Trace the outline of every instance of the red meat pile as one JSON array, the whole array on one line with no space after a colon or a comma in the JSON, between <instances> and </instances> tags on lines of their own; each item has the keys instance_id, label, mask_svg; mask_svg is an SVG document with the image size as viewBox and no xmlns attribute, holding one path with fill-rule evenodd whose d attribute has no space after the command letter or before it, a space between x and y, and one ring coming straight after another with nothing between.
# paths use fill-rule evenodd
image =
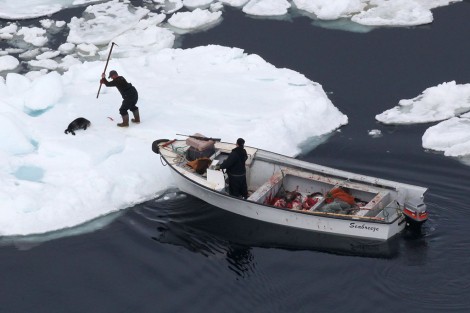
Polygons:
<instances>
[{"instance_id":1,"label":"red meat pile","mask_svg":"<svg viewBox=\"0 0 470 313\"><path fill-rule=\"evenodd\" d=\"M300 210L308 210L312 207L319 201L318 194L314 194L306 196L302 196L299 192L294 191L292 192L286 192L285 196L276 196L272 198L267 199L266 203L277 207L284 208Z\"/></svg>"}]
</instances>

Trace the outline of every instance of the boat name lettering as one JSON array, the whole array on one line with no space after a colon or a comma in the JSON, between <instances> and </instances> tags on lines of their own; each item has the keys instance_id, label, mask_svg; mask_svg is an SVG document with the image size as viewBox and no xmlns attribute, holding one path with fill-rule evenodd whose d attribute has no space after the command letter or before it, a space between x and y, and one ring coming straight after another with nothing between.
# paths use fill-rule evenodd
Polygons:
<instances>
[{"instance_id":1,"label":"boat name lettering","mask_svg":"<svg viewBox=\"0 0 470 313\"><path fill-rule=\"evenodd\" d=\"M356 228L360 229L371 230L373 232L377 231L380 229L377 227L367 226L364 224L362 224L360 225L353 222L354 223L350 223L350 228Z\"/></svg>"}]
</instances>

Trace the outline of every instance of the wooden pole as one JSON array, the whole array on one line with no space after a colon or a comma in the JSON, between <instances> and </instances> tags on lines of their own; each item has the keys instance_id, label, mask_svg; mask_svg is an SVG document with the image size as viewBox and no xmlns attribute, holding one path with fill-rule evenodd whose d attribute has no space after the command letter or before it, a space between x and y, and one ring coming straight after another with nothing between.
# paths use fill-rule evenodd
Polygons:
<instances>
[{"instance_id":1,"label":"wooden pole","mask_svg":"<svg viewBox=\"0 0 470 313\"><path fill-rule=\"evenodd\" d=\"M114 45L116 45L113 41L107 58L107 59L105 67L103 71L104 75L106 72L106 71L110 58ZM102 84L100 81L100 84L97 94L96 98L98 98L100 93L100 89L101 89Z\"/></svg>"}]
</instances>

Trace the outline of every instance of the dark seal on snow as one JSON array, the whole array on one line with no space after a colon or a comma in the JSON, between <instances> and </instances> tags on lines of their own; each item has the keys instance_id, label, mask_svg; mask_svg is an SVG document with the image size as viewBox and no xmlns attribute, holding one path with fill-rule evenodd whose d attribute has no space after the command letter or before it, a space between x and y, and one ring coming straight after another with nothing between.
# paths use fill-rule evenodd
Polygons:
<instances>
[{"instance_id":1,"label":"dark seal on snow","mask_svg":"<svg viewBox=\"0 0 470 313\"><path fill-rule=\"evenodd\" d=\"M79 117L70 123L68 127L64 132L65 134L72 133L72 135L76 135L74 131L81 129L82 129L86 130L91 124L91 122L85 118L81 117Z\"/></svg>"}]
</instances>

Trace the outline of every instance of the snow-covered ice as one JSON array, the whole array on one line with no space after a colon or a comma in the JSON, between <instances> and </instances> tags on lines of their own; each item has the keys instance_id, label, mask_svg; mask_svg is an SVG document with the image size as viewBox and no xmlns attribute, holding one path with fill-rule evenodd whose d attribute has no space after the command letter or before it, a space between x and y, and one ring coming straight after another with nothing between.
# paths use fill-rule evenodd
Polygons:
<instances>
[{"instance_id":1,"label":"snow-covered ice","mask_svg":"<svg viewBox=\"0 0 470 313\"><path fill-rule=\"evenodd\" d=\"M220 21L222 15L221 11L212 12L206 9L200 9L198 8L194 10L189 12L178 12L174 14L168 19L168 23L172 26L179 29L184 30L195 30L209 26L214 24Z\"/></svg>"},{"instance_id":2,"label":"snow-covered ice","mask_svg":"<svg viewBox=\"0 0 470 313\"><path fill-rule=\"evenodd\" d=\"M433 22L433 17L430 9L426 8L420 3L416 1L401 0L387 1L375 0L377 1L371 1L371 4L378 4L377 6L373 6L365 11L362 11L352 17L352 21L360 24L372 26L394 25L395 26L409 26L427 24Z\"/></svg>"},{"instance_id":3,"label":"snow-covered ice","mask_svg":"<svg viewBox=\"0 0 470 313\"><path fill-rule=\"evenodd\" d=\"M34 27L21 27L17 33L17 35L23 36L25 42L32 44L33 46L40 47L44 46L48 41L47 37L46 36L46 30L42 28Z\"/></svg>"},{"instance_id":4,"label":"snow-covered ice","mask_svg":"<svg viewBox=\"0 0 470 313\"><path fill-rule=\"evenodd\" d=\"M149 13L149 10L142 8L137 8L131 12L128 4L117 0L112 1L86 7L85 16L80 18L73 17L68 25L70 30L67 41L76 44L85 43L97 45L106 45L115 37L131 29L138 24L141 19Z\"/></svg>"},{"instance_id":5,"label":"snow-covered ice","mask_svg":"<svg viewBox=\"0 0 470 313\"><path fill-rule=\"evenodd\" d=\"M69 5L71 5L71 1L45 0L31 0L27 1L9 0L2 0L0 3L0 18L7 19L16 20L34 18L43 16L47 16L57 12L65 7L60 3L65 2L70 2Z\"/></svg>"},{"instance_id":6,"label":"snow-covered ice","mask_svg":"<svg viewBox=\"0 0 470 313\"><path fill-rule=\"evenodd\" d=\"M110 65L138 88L142 124L124 129L116 127L121 99L117 89L102 87L100 97L96 99L100 75L105 61L88 62L72 66L62 75L53 72L31 79L11 72L0 85L0 94L2 125L7 125L7 132L1 132L1 154L2 162L0 199L5 212L0 215L0 234L5 235L38 233L73 226L151 198L158 191L168 187L171 181L168 170L160 165L158 158L151 150L151 143L158 138L174 138L176 133L190 133L199 132L231 142L241 136L246 138L247 144L291 155L299 152L297 145L308 137L326 134L347 123L347 119L330 101L320 85L291 70L275 68L256 55L247 55L240 49L215 46L186 49L168 49L136 58L113 59ZM93 125L85 131L78 131L76 136L63 134L69 123L77 117L86 117ZM24 173L30 169L36 174L26 179ZM307 125L301 122L306 119L313 121ZM273 129L273 123L280 126Z\"/></svg>"},{"instance_id":7,"label":"snow-covered ice","mask_svg":"<svg viewBox=\"0 0 470 313\"><path fill-rule=\"evenodd\" d=\"M422 144L424 148L443 152L447 156L457 157L470 155L470 114L465 112L470 112L470 83L466 84L458 84L454 81L440 84L426 89L418 96L412 99L406 99L400 100L399 105L376 116L377 121L387 124L407 124L441 122L427 129L422 138Z\"/></svg>"},{"instance_id":8,"label":"snow-covered ice","mask_svg":"<svg viewBox=\"0 0 470 313\"><path fill-rule=\"evenodd\" d=\"M245 13L253 15L264 16L272 16L283 15L287 14L288 10L292 5L286 0L250 0L242 9Z\"/></svg>"},{"instance_id":9,"label":"snow-covered ice","mask_svg":"<svg viewBox=\"0 0 470 313\"><path fill-rule=\"evenodd\" d=\"M408 124L433 122L445 120L464 112L470 111L470 84L458 84L454 81L450 81L427 89L420 95L412 99L404 99L399 101L399 105L376 116L377 121L387 124Z\"/></svg>"},{"instance_id":10,"label":"snow-covered ice","mask_svg":"<svg viewBox=\"0 0 470 313\"><path fill-rule=\"evenodd\" d=\"M220 0L221 3L227 5L235 7L241 7L245 5L249 0Z\"/></svg>"},{"instance_id":11,"label":"snow-covered ice","mask_svg":"<svg viewBox=\"0 0 470 313\"><path fill-rule=\"evenodd\" d=\"M378 138L382 136L382 134L381 130L375 129L371 129L373 130L369 130L368 133L371 137L376 138Z\"/></svg>"},{"instance_id":12,"label":"snow-covered ice","mask_svg":"<svg viewBox=\"0 0 470 313\"><path fill-rule=\"evenodd\" d=\"M470 155L470 114L467 114L460 117L454 117L440 123L427 129L422 138L423 147L425 148L443 152L447 156L458 157Z\"/></svg>"},{"instance_id":13,"label":"snow-covered ice","mask_svg":"<svg viewBox=\"0 0 470 313\"><path fill-rule=\"evenodd\" d=\"M203 8L207 8L215 1L211 0L183 0L183 5L189 9Z\"/></svg>"},{"instance_id":14,"label":"snow-covered ice","mask_svg":"<svg viewBox=\"0 0 470 313\"><path fill-rule=\"evenodd\" d=\"M367 5L366 1L356 0L354 1L348 0L326 1L320 0L292 0L298 9L303 10L307 12L315 14L319 19L328 20L333 20L338 19L342 17L348 17L355 13L361 12Z\"/></svg>"},{"instance_id":15,"label":"snow-covered ice","mask_svg":"<svg viewBox=\"0 0 470 313\"><path fill-rule=\"evenodd\" d=\"M13 70L17 68L19 64L19 60L14 57L9 55L4 55L6 56L0 56L0 72L3 71Z\"/></svg>"}]
</instances>

